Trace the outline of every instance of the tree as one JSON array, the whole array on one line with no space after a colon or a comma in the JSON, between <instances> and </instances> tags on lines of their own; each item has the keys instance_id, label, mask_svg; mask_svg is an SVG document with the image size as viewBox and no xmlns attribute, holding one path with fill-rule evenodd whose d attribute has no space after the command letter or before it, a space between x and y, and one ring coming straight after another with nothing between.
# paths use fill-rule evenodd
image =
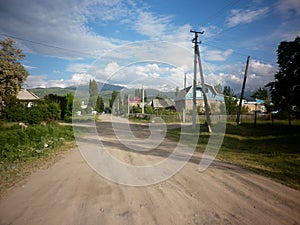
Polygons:
<instances>
[{"instance_id":1,"label":"tree","mask_svg":"<svg viewBox=\"0 0 300 225\"><path fill-rule=\"evenodd\" d=\"M279 70L277 72L274 77L275 81L269 83L265 86L270 88L272 99L275 109L279 109L288 112L289 122L291 126L291 115L295 112L300 110L300 97L299 99L300 81L300 37L296 37L294 41L289 41L291 42L284 41L279 44L277 51L277 61Z\"/></svg>"},{"instance_id":2,"label":"tree","mask_svg":"<svg viewBox=\"0 0 300 225\"><path fill-rule=\"evenodd\" d=\"M27 78L29 74L24 67L20 62L22 60L26 57L22 52L22 50L14 47L15 42L12 38L8 38L4 40L0 40L1 49L0 50L0 110L1 112L2 100L8 98L15 97L18 93L23 83Z\"/></svg>"},{"instance_id":3,"label":"tree","mask_svg":"<svg viewBox=\"0 0 300 225\"><path fill-rule=\"evenodd\" d=\"M98 90L98 86L95 80L90 80L89 83L89 96L88 107L95 109L93 108L95 108L97 99L99 94Z\"/></svg>"},{"instance_id":4,"label":"tree","mask_svg":"<svg viewBox=\"0 0 300 225\"><path fill-rule=\"evenodd\" d=\"M177 97L179 93L179 87L177 85L175 91L175 96Z\"/></svg>"},{"instance_id":5,"label":"tree","mask_svg":"<svg viewBox=\"0 0 300 225\"><path fill-rule=\"evenodd\" d=\"M238 100L235 96L234 91L229 87L231 86L224 86L223 94L224 96L225 103L226 109L226 113L232 115L237 113L238 107Z\"/></svg>"},{"instance_id":6,"label":"tree","mask_svg":"<svg viewBox=\"0 0 300 225\"><path fill-rule=\"evenodd\" d=\"M114 103L117 98L119 94L120 93L114 90L113 91L111 97L111 99L109 99L109 104L110 108L112 108L114 104Z\"/></svg>"},{"instance_id":7,"label":"tree","mask_svg":"<svg viewBox=\"0 0 300 225\"><path fill-rule=\"evenodd\" d=\"M44 98L47 104L48 103L52 103L54 102L58 104L60 108L61 112L60 115L60 119L65 120L70 120L70 119L72 115L72 108L73 104L74 96L72 93L68 93L68 94L64 96L60 96L55 94L50 94L45 96Z\"/></svg>"},{"instance_id":8,"label":"tree","mask_svg":"<svg viewBox=\"0 0 300 225\"><path fill-rule=\"evenodd\" d=\"M139 89L135 89L135 96L141 98L142 98L142 90L138 88Z\"/></svg>"},{"instance_id":9,"label":"tree","mask_svg":"<svg viewBox=\"0 0 300 225\"><path fill-rule=\"evenodd\" d=\"M260 88L256 90L251 97L252 98L259 99L264 101L264 104L267 110L267 112L268 112L272 111L272 107L273 108L271 103L271 99L269 95L268 90L264 88Z\"/></svg>"},{"instance_id":10,"label":"tree","mask_svg":"<svg viewBox=\"0 0 300 225\"><path fill-rule=\"evenodd\" d=\"M267 101L269 100L269 97L267 89L263 88L258 88L253 94L251 97L253 98L262 100Z\"/></svg>"},{"instance_id":11,"label":"tree","mask_svg":"<svg viewBox=\"0 0 300 225\"><path fill-rule=\"evenodd\" d=\"M217 93L222 94L223 93L222 89L222 85L220 84L218 84L214 86L215 89Z\"/></svg>"},{"instance_id":12,"label":"tree","mask_svg":"<svg viewBox=\"0 0 300 225\"><path fill-rule=\"evenodd\" d=\"M99 94L97 98L95 110L98 112L103 112L104 110L104 102L101 96Z\"/></svg>"},{"instance_id":13,"label":"tree","mask_svg":"<svg viewBox=\"0 0 300 225\"><path fill-rule=\"evenodd\" d=\"M148 99L146 90L144 88L144 102L147 102Z\"/></svg>"}]
</instances>

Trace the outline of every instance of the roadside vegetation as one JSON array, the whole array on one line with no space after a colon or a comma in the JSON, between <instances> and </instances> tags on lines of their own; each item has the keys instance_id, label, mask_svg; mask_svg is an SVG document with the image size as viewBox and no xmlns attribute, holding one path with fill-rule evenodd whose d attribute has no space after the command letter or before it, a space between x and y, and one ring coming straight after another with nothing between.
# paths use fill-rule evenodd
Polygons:
<instances>
[{"instance_id":1,"label":"roadside vegetation","mask_svg":"<svg viewBox=\"0 0 300 225\"><path fill-rule=\"evenodd\" d=\"M290 127L288 120L276 120L274 125L269 121L258 121L256 127L253 126L253 122L244 122L237 128L235 123L231 122L227 123L225 138L216 159L218 159L249 169L257 173L264 175L293 188L300 190L300 150L299 146L300 134L300 121L293 121L294 126ZM202 152L205 150L210 135L203 123L199 137L199 141L197 147L197 151ZM172 139L179 140L180 134L180 129L168 130L168 137Z\"/></svg>"},{"instance_id":2,"label":"roadside vegetation","mask_svg":"<svg viewBox=\"0 0 300 225\"><path fill-rule=\"evenodd\" d=\"M61 154L62 150L70 149L74 145L73 138L74 140L72 127L66 126L61 126L53 122L47 125L31 125L26 128L21 128L18 124L5 122L2 121L0 128L0 193L6 188L12 185L34 170L34 168L44 166L50 165L54 158L60 154Z\"/></svg>"}]
</instances>

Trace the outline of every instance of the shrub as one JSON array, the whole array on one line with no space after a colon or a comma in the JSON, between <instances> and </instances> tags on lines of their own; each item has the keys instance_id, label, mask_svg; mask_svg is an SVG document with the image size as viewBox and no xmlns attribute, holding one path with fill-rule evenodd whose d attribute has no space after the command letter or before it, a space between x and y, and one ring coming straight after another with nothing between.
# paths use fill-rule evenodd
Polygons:
<instances>
[{"instance_id":1,"label":"shrub","mask_svg":"<svg viewBox=\"0 0 300 225\"><path fill-rule=\"evenodd\" d=\"M29 123L30 124L38 124L42 122L43 121L48 121L46 122L54 121L60 119L61 110L58 104L54 102L46 103L42 101L41 101L32 107L28 108L25 103L16 102L15 104L10 104L4 108L3 118L11 122L16 122L20 121Z\"/></svg>"},{"instance_id":2,"label":"shrub","mask_svg":"<svg viewBox=\"0 0 300 225\"><path fill-rule=\"evenodd\" d=\"M27 129L21 130L18 126L14 126L9 128L4 128L0 129L0 162L6 162L25 161L29 158L36 157L47 154L51 150L61 144L66 140L73 140L73 132L71 127L66 127L55 124L50 124L46 126L38 125L30 125Z\"/></svg>"}]
</instances>

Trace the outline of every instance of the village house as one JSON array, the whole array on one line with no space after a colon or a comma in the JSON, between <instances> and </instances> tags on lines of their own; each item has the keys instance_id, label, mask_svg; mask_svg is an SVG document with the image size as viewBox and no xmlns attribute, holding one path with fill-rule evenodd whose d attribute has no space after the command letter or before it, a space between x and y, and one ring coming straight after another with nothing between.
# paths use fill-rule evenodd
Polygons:
<instances>
[{"instance_id":1,"label":"village house","mask_svg":"<svg viewBox=\"0 0 300 225\"><path fill-rule=\"evenodd\" d=\"M193 109L193 90L192 86L189 86L179 92L175 100L175 106L176 110L180 112L184 109L188 111ZM206 84L205 85L205 93L207 97L208 103L210 106L213 103L217 106L221 105L224 100L224 99L223 95L218 93L213 86ZM202 88L201 84L198 83L196 87L196 103L199 108L199 106L203 108L204 108L204 100L203 95Z\"/></svg>"},{"instance_id":2,"label":"village house","mask_svg":"<svg viewBox=\"0 0 300 225\"><path fill-rule=\"evenodd\" d=\"M267 111L265 106L265 102L263 100L257 99L254 101L245 101L243 105L248 108L249 112L255 112L266 113Z\"/></svg>"},{"instance_id":3,"label":"village house","mask_svg":"<svg viewBox=\"0 0 300 225\"><path fill-rule=\"evenodd\" d=\"M21 89L18 93L16 97L17 99L18 100L27 104L27 107L32 107L34 102L40 99L39 97L30 91L26 89Z\"/></svg>"},{"instance_id":4,"label":"village house","mask_svg":"<svg viewBox=\"0 0 300 225\"><path fill-rule=\"evenodd\" d=\"M170 109L175 110L175 105L174 101L168 98L155 98L153 99L147 104L153 107L155 109Z\"/></svg>"},{"instance_id":5,"label":"village house","mask_svg":"<svg viewBox=\"0 0 300 225\"><path fill-rule=\"evenodd\" d=\"M142 99L136 96L133 97L128 99L128 103L129 107L140 107L140 106L142 103Z\"/></svg>"}]
</instances>

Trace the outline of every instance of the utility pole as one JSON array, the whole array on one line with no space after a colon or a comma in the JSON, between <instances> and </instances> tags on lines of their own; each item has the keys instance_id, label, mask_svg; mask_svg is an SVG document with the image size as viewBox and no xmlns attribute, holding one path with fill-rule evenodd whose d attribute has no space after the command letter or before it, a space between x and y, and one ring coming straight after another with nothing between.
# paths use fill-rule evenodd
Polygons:
<instances>
[{"instance_id":1,"label":"utility pole","mask_svg":"<svg viewBox=\"0 0 300 225\"><path fill-rule=\"evenodd\" d=\"M142 114L144 114L144 89L142 84Z\"/></svg>"},{"instance_id":2,"label":"utility pole","mask_svg":"<svg viewBox=\"0 0 300 225\"><path fill-rule=\"evenodd\" d=\"M241 94L238 108L237 116L236 121L236 122L237 127L240 123L240 117L242 105L242 101L244 94L245 87L246 81L248 70L249 63L250 57L249 55L247 58L246 66L244 74L244 78L243 81Z\"/></svg>"},{"instance_id":3,"label":"utility pole","mask_svg":"<svg viewBox=\"0 0 300 225\"><path fill-rule=\"evenodd\" d=\"M127 100L127 111L128 117L129 119L130 109L130 104L129 100L130 102L130 97L128 93Z\"/></svg>"},{"instance_id":4,"label":"utility pole","mask_svg":"<svg viewBox=\"0 0 300 225\"><path fill-rule=\"evenodd\" d=\"M192 128L195 129L196 129L197 109L196 98L196 94L197 76L197 50L198 34L199 32L194 31L190 30L191 33L192 31L195 35L194 40L193 38L192 43L196 44L194 46L194 69L193 86L193 107L192 124Z\"/></svg>"},{"instance_id":5,"label":"utility pole","mask_svg":"<svg viewBox=\"0 0 300 225\"><path fill-rule=\"evenodd\" d=\"M186 89L186 73L185 71L184 78L184 89Z\"/></svg>"},{"instance_id":6,"label":"utility pole","mask_svg":"<svg viewBox=\"0 0 300 225\"><path fill-rule=\"evenodd\" d=\"M182 116L183 118L182 119L184 124L186 121L186 117L185 119L186 115L186 112L185 107L186 109L185 103L186 105L185 101L186 91L186 73L185 71L184 78L184 90L183 88L184 92L184 106L182 110Z\"/></svg>"},{"instance_id":7,"label":"utility pole","mask_svg":"<svg viewBox=\"0 0 300 225\"><path fill-rule=\"evenodd\" d=\"M209 112L208 102L206 94L206 89L207 89L205 84L204 79L201 61L199 48L198 41L198 34L202 34L205 32L199 32L191 30L189 31L195 34L194 40L193 38L192 42L196 45L194 45L194 77L193 102L193 120L195 116L195 120L196 118L196 114L194 117L194 108L196 108L196 78L197 68L196 70L197 64L197 60L198 60L200 75L202 92L204 101L205 109L206 120L208 128L208 132L210 133L212 132L211 123ZM193 122L193 128L195 127L194 123L194 119Z\"/></svg>"}]
</instances>

